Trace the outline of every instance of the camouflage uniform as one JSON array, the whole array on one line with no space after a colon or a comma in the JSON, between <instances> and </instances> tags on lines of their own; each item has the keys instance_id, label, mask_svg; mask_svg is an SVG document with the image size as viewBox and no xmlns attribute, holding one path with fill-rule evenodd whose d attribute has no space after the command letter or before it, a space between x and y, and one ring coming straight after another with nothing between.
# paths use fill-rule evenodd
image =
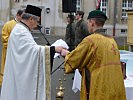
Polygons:
<instances>
[{"instance_id":1,"label":"camouflage uniform","mask_svg":"<svg viewBox=\"0 0 133 100\"><path fill-rule=\"evenodd\" d=\"M73 22L69 24L68 24L66 28L66 31L65 40L69 47L69 51L72 51L74 48L75 34L75 23Z\"/></svg>"},{"instance_id":2,"label":"camouflage uniform","mask_svg":"<svg viewBox=\"0 0 133 100\"><path fill-rule=\"evenodd\" d=\"M83 39L87 36L90 35L88 29L87 23L82 19L78 22L77 21L75 32L75 44L74 42L75 46L76 47L82 40Z\"/></svg>"}]
</instances>

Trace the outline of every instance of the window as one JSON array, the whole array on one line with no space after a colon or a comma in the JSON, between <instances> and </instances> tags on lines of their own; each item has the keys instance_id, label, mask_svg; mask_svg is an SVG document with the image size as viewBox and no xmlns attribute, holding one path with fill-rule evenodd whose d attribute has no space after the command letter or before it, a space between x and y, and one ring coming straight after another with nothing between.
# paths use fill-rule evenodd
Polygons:
<instances>
[{"instance_id":1,"label":"window","mask_svg":"<svg viewBox=\"0 0 133 100\"><path fill-rule=\"evenodd\" d=\"M20 0L15 0L15 2L20 2Z\"/></svg>"},{"instance_id":2,"label":"window","mask_svg":"<svg viewBox=\"0 0 133 100\"><path fill-rule=\"evenodd\" d=\"M103 30L106 35L107 33L107 29L105 29Z\"/></svg>"},{"instance_id":3,"label":"window","mask_svg":"<svg viewBox=\"0 0 133 100\"><path fill-rule=\"evenodd\" d=\"M122 18L125 18L123 19L127 18L127 15L126 10L132 10L133 8L133 0L123 0L122 5Z\"/></svg>"},{"instance_id":4,"label":"window","mask_svg":"<svg viewBox=\"0 0 133 100\"><path fill-rule=\"evenodd\" d=\"M108 0L101 0L100 9L102 11L107 15L107 6Z\"/></svg>"},{"instance_id":5,"label":"window","mask_svg":"<svg viewBox=\"0 0 133 100\"><path fill-rule=\"evenodd\" d=\"M77 0L76 10L79 11L81 7L81 3L80 0Z\"/></svg>"},{"instance_id":6,"label":"window","mask_svg":"<svg viewBox=\"0 0 133 100\"><path fill-rule=\"evenodd\" d=\"M121 29L121 34L126 34L127 33L127 29Z\"/></svg>"},{"instance_id":7,"label":"window","mask_svg":"<svg viewBox=\"0 0 133 100\"><path fill-rule=\"evenodd\" d=\"M45 33L46 35L50 35L50 28L45 28Z\"/></svg>"}]
</instances>

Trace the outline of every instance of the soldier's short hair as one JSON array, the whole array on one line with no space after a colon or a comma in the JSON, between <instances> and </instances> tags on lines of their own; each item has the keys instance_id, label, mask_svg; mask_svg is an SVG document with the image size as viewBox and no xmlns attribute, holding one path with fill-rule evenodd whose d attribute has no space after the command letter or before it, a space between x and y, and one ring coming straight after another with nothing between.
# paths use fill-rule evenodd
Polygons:
<instances>
[{"instance_id":1,"label":"soldier's short hair","mask_svg":"<svg viewBox=\"0 0 133 100\"><path fill-rule=\"evenodd\" d=\"M78 11L77 10L76 15L81 15L82 19L84 16L84 12L82 11Z\"/></svg>"}]
</instances>

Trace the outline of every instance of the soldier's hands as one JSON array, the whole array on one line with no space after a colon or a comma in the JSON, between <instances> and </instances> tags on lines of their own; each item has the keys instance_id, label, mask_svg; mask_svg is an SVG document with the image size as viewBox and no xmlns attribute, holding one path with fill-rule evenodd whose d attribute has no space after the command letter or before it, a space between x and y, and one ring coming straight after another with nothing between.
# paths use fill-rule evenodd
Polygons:
<instances>
[{"instance_id":1,"label":"soldier's hands","mask_svg":"<svg viewBox=\"0 0 133 100\"><path fill-rule=\"evenodd\" d=\"M69 52L68 50L64 49L62 49L61 54L62 56L66 56Z\"/></svg>"},{"instance_id":2,"label":"soldier's hands","mask_svg":"<svg viewBox=\"0 0 133 100\"><path fill-rule=\"evenodd\" d=\"M55 46L55 49L56 53L60 53L62 57L63 56L65 56L70 52L65 48L64 48L61 46Z\"/></svg>"}]
</instances>

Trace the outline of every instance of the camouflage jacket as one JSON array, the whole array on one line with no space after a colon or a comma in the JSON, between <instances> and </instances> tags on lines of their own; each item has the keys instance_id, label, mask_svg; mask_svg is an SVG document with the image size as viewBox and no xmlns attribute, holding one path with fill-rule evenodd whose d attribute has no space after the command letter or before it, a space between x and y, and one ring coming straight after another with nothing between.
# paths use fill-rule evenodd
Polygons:
<instances>
[{"instance_id":1,"label":"camouflage jacket","mask_svg":"<svg viewBox=\"0 0 133 100\"><path fill-rule=\"evenodd\" d=\"M65 40L69 47L69 49L70 51L74 49L74 45L75 37L75 23L71 23L67 25L66 30Z\"/></svg>"},{"instance_id":2,"label":"camouflage jacket","mask_svg":"<svg viewBox=\"0 0 133 100\"><path fill-rule=\"evenodd\" d=\"M76 23L75 34L75 43L74 43L76 47L82 40L83 39L87 36L91 34L89 33L87 24L83 19L81 20L80 21Z\"/></svg>"}]
</instances>

